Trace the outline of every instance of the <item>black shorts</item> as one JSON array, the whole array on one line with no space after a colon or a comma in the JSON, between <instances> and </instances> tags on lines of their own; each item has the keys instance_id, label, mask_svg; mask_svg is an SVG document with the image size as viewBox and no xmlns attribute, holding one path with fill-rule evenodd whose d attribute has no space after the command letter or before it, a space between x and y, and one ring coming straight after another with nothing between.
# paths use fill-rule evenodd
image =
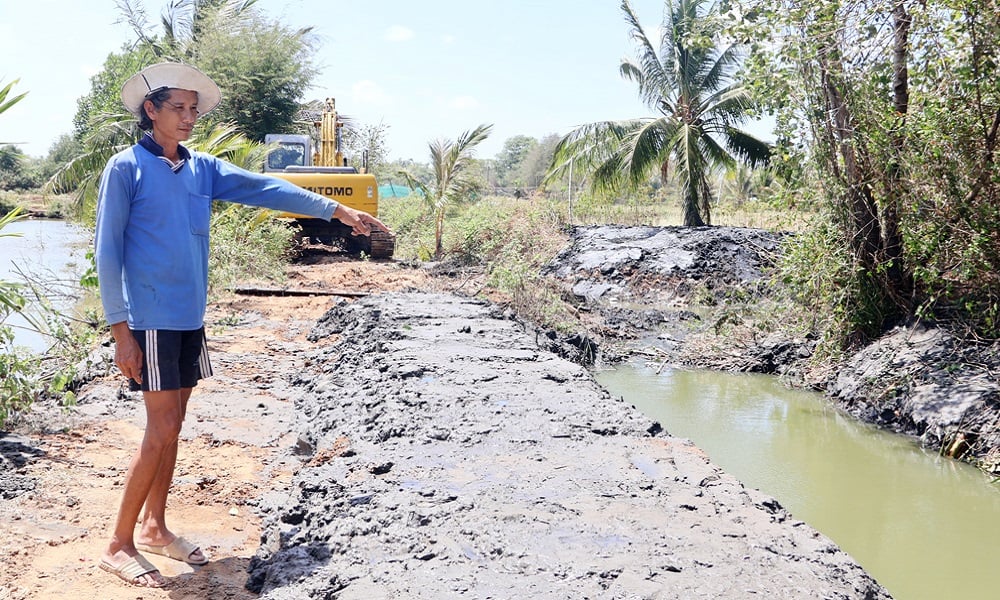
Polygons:
<instances>
[{"instance_id":1,"label":"black shorts","mask_svg":"<svg viewBox=\"0 0 1000 600\"><path fill-rule=\"evenodd\" d=\"M204 327L193 331L149 330L131 330L143 353L142 380L141 385L130 379L129 386L131 391L164 391L195 387L200 379L211 376L212 371L209 359Z\"/></svg>"}]
</instances>

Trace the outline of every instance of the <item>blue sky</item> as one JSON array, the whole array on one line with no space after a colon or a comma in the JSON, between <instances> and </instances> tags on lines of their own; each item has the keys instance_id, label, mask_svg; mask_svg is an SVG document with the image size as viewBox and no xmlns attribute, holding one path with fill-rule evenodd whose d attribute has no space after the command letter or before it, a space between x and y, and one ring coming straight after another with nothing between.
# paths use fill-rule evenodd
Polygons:
<instances>
[{"instance_id":1,"label":"blue sky","mask_svg":"<svg viewBox=\"0 0 1000 600\"><path fill-rule=\"evenodd\" d=\"M619 77L618 64L632 49L618 0L355 0L259 0L257 6L267 15L293 27L313 26L319 42L316 62L322 72L302 101L335 96L339 111L363 124L386 124L390 157L428 161L427 142L437 138L451 139L482 123L493 123L494 131L477 153L483 158L496 156L507 138L521 134L539 138L551 133L564 134L576 126L593 121L650 115L636 96L634 84ZM44 156L59 135L70 132L78 98L89 91L89 78L99 71L107 55L135 38L112 0L0 0L0 83L21 78L13 92L30 92L25 99L0 117L0 143L17 143L28 155ZM631 0L646 31L654 36L661 21L663 0ZM133 5L145 7L150 22L158 25L165 0L133 0Z\"/></svg>"}]
</instances>

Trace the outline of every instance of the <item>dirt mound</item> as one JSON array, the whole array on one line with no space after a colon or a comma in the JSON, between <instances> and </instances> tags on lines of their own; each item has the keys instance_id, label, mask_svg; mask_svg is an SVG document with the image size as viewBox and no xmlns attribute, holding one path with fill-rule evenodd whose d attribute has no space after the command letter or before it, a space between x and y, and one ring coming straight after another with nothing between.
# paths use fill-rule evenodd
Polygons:
<instances>
[{"instance_id":1,"label":"dirt mound","mask_svg":"<svg viewBox=\"0 0 1000 600\"><path fill-rule=\"evenodd\" d=\"M574 294L589 301L649 305L661 308L686 304L687 297L695 290L711 293L737 286L751 288L764 277L765 269L770 265L784 235L757 229L725 227L657 227L592 226L574 228L569 246L546 267L544 273L570 283Z\"/></svg>"}]
</instances>

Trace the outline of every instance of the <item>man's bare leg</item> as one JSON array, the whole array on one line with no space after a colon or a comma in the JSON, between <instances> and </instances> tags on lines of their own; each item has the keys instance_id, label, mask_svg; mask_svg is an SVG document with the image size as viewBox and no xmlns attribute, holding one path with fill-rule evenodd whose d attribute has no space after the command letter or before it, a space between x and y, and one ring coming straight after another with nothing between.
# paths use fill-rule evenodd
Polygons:
<instances>
[{"instance_id":1,"label":"man's bare leg","mask_svg":"<svg viewBox=\"0 0 1000 600\"><path fill-rule=\"evenodd\" d=\"M139 449L133 457L126 476L123 494L112 538L102 557L104 561L113 566L118 567L138 554L133 539L135 523L165 459L171 452L176 457L176 447L183 417L180 389L171 391L143 392L147 416L147 423L143 439ZM136 584L160 588L166 581L158 571L140 576Z\"/></svg>"},{"instance_id":2,"label":"man's bare leg","mask_svg":"<svg viewBox=\"0 0 1000 600\"><path fill-rule=\"evenodd\" d=\"M160 467L157 472L146 498L140 529L135 541L152 546L164 546L173 542L176 537L168 528L165 521L165 513L168 494L173 477L178 449L178 440L173 443L164 453ZM192 392L192 388L181 388L180 393L180 414L182 422L185 417L187 405ZM187 557L196 562L204 562L204 556L199 549Z\"/></svg>"}]
</instances>

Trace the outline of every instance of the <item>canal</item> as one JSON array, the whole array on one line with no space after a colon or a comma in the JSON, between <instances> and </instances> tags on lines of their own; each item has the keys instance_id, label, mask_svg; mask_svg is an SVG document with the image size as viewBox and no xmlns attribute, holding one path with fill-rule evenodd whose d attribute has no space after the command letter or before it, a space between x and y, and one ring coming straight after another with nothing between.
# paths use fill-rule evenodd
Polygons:
<instances>
[{"instance_id":1,"label":"canal","mask_svg":"<svg viewBox=\"0 0 1000 600\"><path fill-rule=\"evenodd\" d=\"M639 363L597 373L597 380L613 394L622 397L662 425L672 435L690 439L716 463L747 485L773 496L796 517L828 536L872 574L898 600L958 598L979 599L1000 597L996 576L1000 551L1000 486L979 470L920 448L914 440L869 426L837 411L818 393L788 389L773 377L703 371L663 370Z\"/></svg>"}]
</instances>

